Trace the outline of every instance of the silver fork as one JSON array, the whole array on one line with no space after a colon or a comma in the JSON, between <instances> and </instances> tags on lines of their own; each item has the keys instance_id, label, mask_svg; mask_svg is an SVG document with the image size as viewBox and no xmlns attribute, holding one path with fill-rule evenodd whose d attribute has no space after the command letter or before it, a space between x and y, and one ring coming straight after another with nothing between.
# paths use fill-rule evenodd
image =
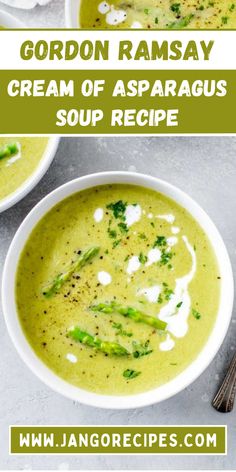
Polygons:
<instances>
[{"instance_id":1,"label":"silver fork","mask_svg":"<svg viewBox=\"0 0 236 472\"><path fill-rule=\"evenodd\" d=\"M234 404L235 397L236 393L236 352L232 359L229 367L225 377L219 389L212 402L213 407L218 411L223 413L227 413L232 411Z\"/></svg>"}]
</instances>

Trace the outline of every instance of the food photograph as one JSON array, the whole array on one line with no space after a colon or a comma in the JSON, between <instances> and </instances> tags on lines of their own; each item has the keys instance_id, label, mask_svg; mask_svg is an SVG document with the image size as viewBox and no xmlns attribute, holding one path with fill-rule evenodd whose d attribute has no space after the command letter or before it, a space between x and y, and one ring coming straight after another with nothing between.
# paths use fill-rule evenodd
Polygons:
<instances>
[{"instance_id":1,"label":"food photograph","mask_svg":"<svg viewBox=\"0 0 236 472\"><path fill-rule=\"evenodd\" d=\"M234 212L236 165L235 158L236 138L143 138L139 137L81 138L44 138L1 137L1 161L2 183L0 224L1 230L2 313L1 317L2 353L0 364L1 386L1 423L6 426L1 430L1 467L14 469L17 462L23 468L77 468L77 457L43 456L17 457L6 454L7 424L93 424L98 425L205 424L224 424L227 418L229 444L235 440L234 412L222 414L211 404L223 380L235 350L235 321L233 311L233 275L235 259L235 227ZM227 456L164 457L149 457L149 468L179 467L188 469L190 462L201 468L211 467L212 463L229 468L235 465L234 455L230 451ZM137 457L96 456L89 459L92 468L104 468L104 460L109 467L122 468L125 461L131 469L137 466ZM138 467L145 467L145 457L139 457ZM31 167L24 168L30 156L34 156ZM86 466L86 457L80 459L80 467Z\"/></svg>"}]
</instances>

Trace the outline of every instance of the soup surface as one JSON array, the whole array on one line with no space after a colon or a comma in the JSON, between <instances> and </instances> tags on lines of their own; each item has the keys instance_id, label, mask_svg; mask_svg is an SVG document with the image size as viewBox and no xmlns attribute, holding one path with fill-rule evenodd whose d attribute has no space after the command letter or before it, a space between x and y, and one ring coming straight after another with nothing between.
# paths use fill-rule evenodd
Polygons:
<instances>
[{"instance_id":1,"label":"soup surface","mask_svg":"<svg viewBox=\"0 0 236 472\"><path fill-rule=\"evenodd\" d=\"M215 29L236 28L236 4L228 0L185 0L178 2L167 0L161 0L157 2L156 0L114 0L110 1L92 0L81 0L80 16L79 21L82 28L123 28L178 29L186 28L197 29Z\"/></svg>"},{"instance_id":2,"label":"soup surface","mask_svg":"<svg viewBox=\"0 0 236 472\"><path fill-rule=\"evenodd\" d=\"M0 137L0 200L3 199L18 189L31 175L35 170L43 156L45 150L48 143L48 138L36 138L8 137Z\"/></svg>"},{"instance_id":3,"label":"soup surface","mask_svg":"<svg viewBox=\"0 0 236 472\"><path fill-rule=\"evenodd\" d=\"M41 220L31 234L21 255L16 278L16 297L19 316L25 335L38 357L59 376L72 384L94 392L122 395L145 391L165 383L172 379L194 360L205 344L214 324L219 301L220 281L216 259L208 239L198 224L186 211L171 200L154 191L131 185L111 185L98 187L77 193L58 204Z\"/></svg>"}]
</instances>

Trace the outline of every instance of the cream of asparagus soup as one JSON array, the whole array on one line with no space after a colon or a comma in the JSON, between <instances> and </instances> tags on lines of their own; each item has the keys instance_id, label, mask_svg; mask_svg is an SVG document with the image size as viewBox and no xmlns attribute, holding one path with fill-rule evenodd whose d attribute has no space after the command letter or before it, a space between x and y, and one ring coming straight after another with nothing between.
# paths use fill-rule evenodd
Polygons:
<instances>
[{"instance_id":1,"label":"cream of asparagus soup","mask_svg":"<svg viewBox=\"0 0 236 472\"><path fill-rule=\"evenodd\" d=\"M81 0L80 15L79 22L82 28L133 28L156 29L182 29L186 28L197 29L215 29L236 28L236 3L228 0L184 0L180 1L170 0L110 0L106 1L96 0Z\"/></svg>"},{"instance_id":2,"label":"cream of asparagus soup","mask_svg":"<svg viewBox=\"0 0 236 472\"><path fill-rule=\"evenodd\" d=\"M16 280L16 292L17 308L24 333L37 356L60 377L74 385L100 394L125 395L148 390L166 383L186 368L197 356L205 344L214 325L218 308L220 289L220 279L216 258L207 236L187 211L162 194L138 186L117 184L96 187L74 194L58 204L45 215L32 232L20 257Z\"/></svg>"},{"instance_id":3,"label":"cream of asparagus soup","mask_svg":"<svg viewBox=\"0 0 236 472\"><path fill-rule=\"evenodd\" d=\"M32 174L35 170L43 156L45 150L48 143L48 138L42 138L0 137L0 201L17 190Z\"/></svg>"}]
</instances>

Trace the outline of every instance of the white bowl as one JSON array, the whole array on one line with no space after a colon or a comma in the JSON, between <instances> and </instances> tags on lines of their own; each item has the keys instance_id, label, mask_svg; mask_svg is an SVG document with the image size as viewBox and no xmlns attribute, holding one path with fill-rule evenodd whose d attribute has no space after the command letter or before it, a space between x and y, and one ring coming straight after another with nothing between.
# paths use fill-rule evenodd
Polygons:
<instances>
[{"instance_id":1,"label":"white bowl","mask_svg":"<svg viewBox=\"0 0 236 472\"><path fill-rule=\"evenodd\" d=\"M79 19L79 13L81 2L81 0L65 0L65 24L66 28L80 28Z\"/></svg>"},{"instance_id":2,"label":"white bowl","mask_svg":"<svg viewBox=\"0 0 236 472\"><path fill-rule=\"evenodd\" d=\"M227 332L231 316L233 301L233 276L229 257L221 236L213 223L201 207L182 191L166 182L146 175L124 172L104 172L79 178L67 183L55 190L43 199L29 214L19 228L13 240L7 255L3 273L2 290L3 307L5 318L10 335L21 357L32 371L44 382L54 390L72 399L88 405L99 407L120 409L141 407L159 402L168 398L181 391L196 379L208 366L217 352ZM19 257L31 232L40 219L54 206L59 202L74 193L94 186L112 183L133 184L156 190L171 198L188 211L199 223L209 238L217 257L221 279L221 294L218 314L215 324L207 342L198 356L182 373L169 382L159 387L146 392L127 396L114 396L102 395L86 391L70 384L60 378L49 369L36 355L27 341L20 324L17 312L15 298L15 280Z\"/></svg>"},{"instance_id":3,"label":"white bowl","mask_svg":"<svg viewBox=\"0 0 236 472\"><path fill-rule=\"evenodd\" d=\"M13 206L28 194L38 183L42 178L48 169L56 153L59 142L60 137L50 137L45 150L41 159L35 169L33 173L12 193L0 201L0 213Z\"/></svg>"},{"instance_id":4,"label":"white bowl","mask_svg":"<svg viewBox=\"0 0 236 472\"><path fill-rule=\"evenodd\" d=\"M24 28L24 24L19 20L11 14L8 13L2 10L0 10L0 25L6 28L7 29L13 29Z\"/></svg>"}]
</instances>

